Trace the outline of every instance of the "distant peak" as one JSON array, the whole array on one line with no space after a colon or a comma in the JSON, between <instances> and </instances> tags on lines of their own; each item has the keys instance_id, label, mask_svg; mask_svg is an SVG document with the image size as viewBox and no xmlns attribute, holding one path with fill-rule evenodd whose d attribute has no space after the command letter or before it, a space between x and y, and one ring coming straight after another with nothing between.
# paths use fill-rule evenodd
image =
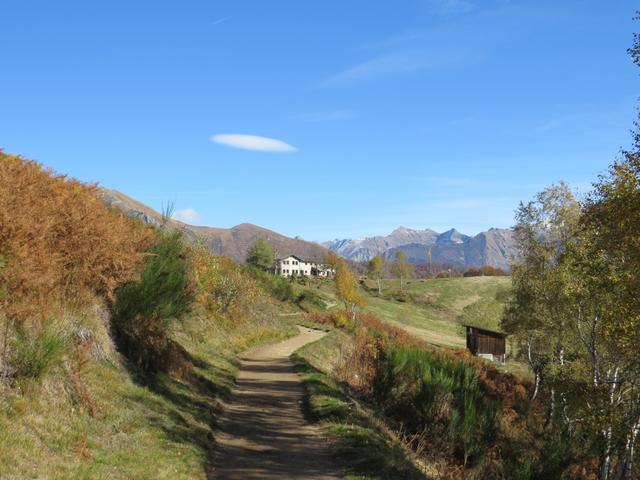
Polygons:
<instances>
[{"instance_id":1,"label":"distant peak","mask_svg":"<svg viewBox=\"0 0 640 480\"><path fill-rule=\"evenodd\" d=\"M410 228L402 226L400 226L391 232L390 236L397 235L401 235L413 233L417 232L417 230Z\"/></svg>"},{"instance_id":2,"label":"distant peak","mask_svg":"<svg viewBox=\"0 0 640 480\"><path fill-rule=\"evenodd\" d=\"M238 229L255 228L259 226L246 222L233 226L232 229Z\"/></svg>"},{"instance_id":3,"label":"distant peak","mask_svg":"<svg viewBox=\"0 0 640 480\"><path fill-rule=\"evenodd\" d=\"M461 233L454 228L451 229L442 233L438 235L437 242L440 243L450 242L453 243L462 243L470 237Z\"/></svg>"}]
</instances>

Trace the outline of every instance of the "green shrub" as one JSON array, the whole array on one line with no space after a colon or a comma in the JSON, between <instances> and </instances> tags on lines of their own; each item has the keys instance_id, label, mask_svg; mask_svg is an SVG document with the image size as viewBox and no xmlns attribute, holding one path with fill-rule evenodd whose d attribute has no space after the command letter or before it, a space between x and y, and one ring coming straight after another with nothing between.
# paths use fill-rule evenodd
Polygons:
<instances>
[{"instance_id":1,"label":"green shrub","mask_svg":"<svg viewBox=\"0 0 640 480\"><path fill-rule=\"evenodd\" d=\"M414 296L410 293L406 291L394 290L392 291L386 292L383 296L384 299L392 300L403 303L414 303Z\"/></svg>"},{"instance_id":2,"label":"green shrub","mask_svg":"<svg viewBox=\"0 0 640 480\"><path fill-rule=\"evenodd\" d=\"M291 280L259 269L252 266L247 266L249 272L258 280L271 296L278 300L286 302L295 302L298 298L298 292L296 286Z\"/></svg>"},{"instance_id":3,"label":"green shrub","mask_svg":"<svg viewBox=\"0 0 640 480\"><path fill-rule=\"evenodd\" d=\"M159 232L155 243L145 261L139 280L126 283L117 290L117 298L115 308L116 316L119 321L130 321L137 316L158 318L165 324L186 312L191 301L191 293L189 289L189 277L181 233L175 232L169 233Z\"/></svg>"},{"instance_id":4,"label":"green shrub","mask_svg":"<svg viewBox=\"0 0 640 480\"><path fill-rule=\"evenodd\" d=\"M502 455L504 459L504 468L505 478L517 480L566 480L576 478L594 478L573 475L570 473L572 464L589 463L589 450L581 443L576 444L574 434L565 426L554 420L552 429L548 429L544 436L538 435L527 442L511 442L504 445Z\"/></svg>"},{"instance_id":5,"label":"green shrub","mask_svg":"<svg viewBox=\"0 0 640 480\"><path fill-rule=\"evenodd\" d=\"M181 233L158 231L155 243L145 261L139 280L124 284L116 292L116 299L113 308L114 313L113 326L120 349L124 355L146 371L165 371L181 368L181 348L168 337L167 330L170 322L178 318L189 309L193 296L190 286L187 262Z\"/></svg>"},{"instance_id":6,"label":"green shrub","mask_svg":"<svg viewBox=\"0 0 640 480\"><path fill-rule=\"evenodd\" d=\"M14 378L21 378L40 379L51 370L62 363L67 345L66 341L61 335L54 332L49 328L44 329L36 335L31 335L23 328L20 327L16 329L13 360L14 374Z\"/></svg>"},{"instance_id":7,"label":"green shrub","mask_svg":"<svg viewBox=\"0 0 640 480\"><path fill-rule=\"evenodd\" d=\"M299 295L296 300L296 302L302 309L306 311L317 310L326 310L326 305L323 299L316 291L309 289L304 289Z\"/></svg>"},{"instance_id":8,"label":"green shrub","mask_svg":"<svg viewBox=\"0 0 640 480\"><path fill-rule=\"evenodd\" d=\"M479 383L476 373L472 367L458 360L414 347L391 348L379 362L377 377L374 383L374 393L390 416L400 422L411 432L429 431L433 439L438 439L442 447L448 449L466 464L479 458L485 449L496 437L498 430L496 417L498 408L495 402L488 398Z\"/></svg>"}]
</instances>

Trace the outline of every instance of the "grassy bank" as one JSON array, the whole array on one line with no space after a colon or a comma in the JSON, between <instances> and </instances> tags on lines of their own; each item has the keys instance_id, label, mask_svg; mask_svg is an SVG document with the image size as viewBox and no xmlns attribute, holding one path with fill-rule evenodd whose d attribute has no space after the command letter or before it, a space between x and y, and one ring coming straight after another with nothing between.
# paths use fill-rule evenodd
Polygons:
<instances>
[{"instance_id":1,"label":"grassy bank","mask_svg":"<svg viewBox=\"0 0 640 480\"><path fill-rule=\"evenodd\" d=\"M331 442L334 453L344 466L347 473L346 479L421 479L425 478L411 460L411 452L392 436L381 419L373 412L359 404L336 380L331 374L342 355L342 351L351 341L349 336L338 330L334 330L324 338L297 351L292 357L297 370L302 376L308 394L307 411L313 419L321 422L322 429Z\"/></svg>"},{"instance_id":2,"label":"grassy bank","mask_svg":"<svg viewBox=\"0 0 640 480\"><path fill-rule=\"evenodd\" d=\"M223 398L229 393L236 372L235 353L256 343L283 338L296 330L279 314L284 303L251 272L228 259L213 254L203 245L193 245L164 224L155 229L104 205L95 187L54 173L34 162L0 152L0 297L0 477L10 479L36 478L53 479L207 478L213 438L212 425Z\"/></svg>"},{"instance_id":3,"label":"grassy bank","mask_svg":"<svg viewBox=\"0 0 640 480\"><path fill-rule=\"evenodd\" d=\"M510 279L506 277L468 277L459 278L414 279L405 282L405 293L401 295L398 280L386 279L382 281L383 293L379 296L374 280L365 280L363 285L367 296L367 304L364 310L373 314L382 320L405 329L415 336L435 346L459 348L465 346L463 323L491 329L498 329L499 323L510 286ZM326 303L333 309L342 308L330 284L321 284L317 290Z\"/></svg>"},{"instance_id":4,"label":"grassy bank","mask_svg":"<svg viewBox=\"0 0 640 480\"><path fill-rule=\"evenodd\" d=\"M493 329L497 329L504 302L504 292L508 291L511 282L505 277L471 277L467 278L450 278L411 280L407 282L405 299L400 300L398 280L383 280L383 296L377 296L373 282L364 282L370 292L367 310L384 320L403 326L422 339L437 346L458 347L464 346L464 331L461 325L465 323L471 323L477 326Z\"/></svg>"},{"instance_id":5,"label":"grassy bank","mask_svg":"<svg viewBox=\"0 0 640 480\"><path fill-rule=\"evenodd\" d=\"M60 479L202 479L207 478L211 449L213 445L212 426L221 402L231 389L237 368L236 353L258 342L275 341L293 333L294 329L289 324L264 318L251 320L241 325L227 326L209 323L195 317L187 319L172 333L191 358L193 370L183 378L163 374L143 375L116 356L88 365L82 382L91 396L92 408L84 407L65 394L66 381L52 375L40 385L24 385L22 391L5 391L0 398L0 472L3 479L43 478Z\"/></svg>"},{"instance_id":6,"label":"grassy bank","mask_svg":"<svg viewBox=\"0 0 640 480\"><path fill-rule=\"evenodd\" d=\"M363 289L367 298L367 304L363 310L390 324L401 328L413 336L431 345L446 348L465 348L466 344L464 324L468 324L493 330L499 330L500 320L510 288L510 279L506 277L490 277L464 277L425 279L412 279L405 283L405 294L400 294L398 280L386 279L382 280L383 292L380 296L377 291L377 286L373 280L364 280ZM507 362L498 368L523 378L529 378L531 374L527 366L513 360L514 349L511 343L507 342ZM324 302L330 306L329 310L336 310L342 308L330 284L322 284L315 288Z\"/></svg>"},{"instance_id":7,"label":"grassy bank","mask_svg":"<svg viewBox=\"0 0 640 480\"><path fill-rule=\"evenodd\" d=\"M319 388L317 411L338 409L341 422L349 423L349 408L345 412L344 397L324 397L326 386L348 393L363 404L373 406L378 421L397 438L401 438L420 460L420 465L429 467L429 477L446 479L523 478L554 478L558 459L564 458L565 452L552 442L539 442L537 436L544 423L542 404L529 401L529 385L508 374L501 373L492 364L473 357L465 350L435 348L404 330L379 319L369 313L358 313L354 318L344 311L311 314L308 321L338 329L332 333L323 347L319 341L309 352L303 352L308 363L331 379L311 377L310 391ZM543 451L554 450L561 452L549 461L540 461ZM337 434L337 444L345 441ZM331 358L330 363L323 362L323 358Z\"/></svg>"}]
</instances>

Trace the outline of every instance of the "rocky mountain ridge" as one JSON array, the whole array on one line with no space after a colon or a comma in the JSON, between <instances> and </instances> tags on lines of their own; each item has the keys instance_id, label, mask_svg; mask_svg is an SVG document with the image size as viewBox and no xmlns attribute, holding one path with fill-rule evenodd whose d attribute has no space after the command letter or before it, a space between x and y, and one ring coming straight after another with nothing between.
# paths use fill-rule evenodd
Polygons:
<instances>
[{"instance_id":1,"label":"rocky mountain ridge","mask_svg":"<svg viewBox=\"0 0 640 480\"><path fill-rule=\"evenodd\" d=\"M386 236L377 236L354 240L350 239L335 240L322 243L328 249L348 259L356 261L367 261L377 255L390 259L394 259L397 251L401 250L405 252L409 261L414 264L445 264L460 268L488 266L509 270L512 261L517 253L512 230L493 228L472 237L453 229L440 233L430 229L418 230L401 227Z\"/></svg>"}]
</instances>

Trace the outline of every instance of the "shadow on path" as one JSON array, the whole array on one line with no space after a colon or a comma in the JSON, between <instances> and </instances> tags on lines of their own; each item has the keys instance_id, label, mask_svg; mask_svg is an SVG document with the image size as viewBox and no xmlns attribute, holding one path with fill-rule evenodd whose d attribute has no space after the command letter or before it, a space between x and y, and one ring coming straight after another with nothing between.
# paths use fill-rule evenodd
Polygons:
<instances>
[{"instance_id":1,"label":"shadow on path","mask_svg":"<svg viewBox=\"0 0 640 480\"><path fill-rule=\"evenodd\" d=\"M243 355L237 384L225 410L219 419L212 477L221 480L250 479L336 479L343 478L340 469L332 459L326 441L320 436L318 428L307 421L302 412L304 392L300 379L295 372L289 358L292 353L305 344L320 339L326 333L300 327L300 335L286 341L252 350Z\"/></svg>"}]
</instances>

